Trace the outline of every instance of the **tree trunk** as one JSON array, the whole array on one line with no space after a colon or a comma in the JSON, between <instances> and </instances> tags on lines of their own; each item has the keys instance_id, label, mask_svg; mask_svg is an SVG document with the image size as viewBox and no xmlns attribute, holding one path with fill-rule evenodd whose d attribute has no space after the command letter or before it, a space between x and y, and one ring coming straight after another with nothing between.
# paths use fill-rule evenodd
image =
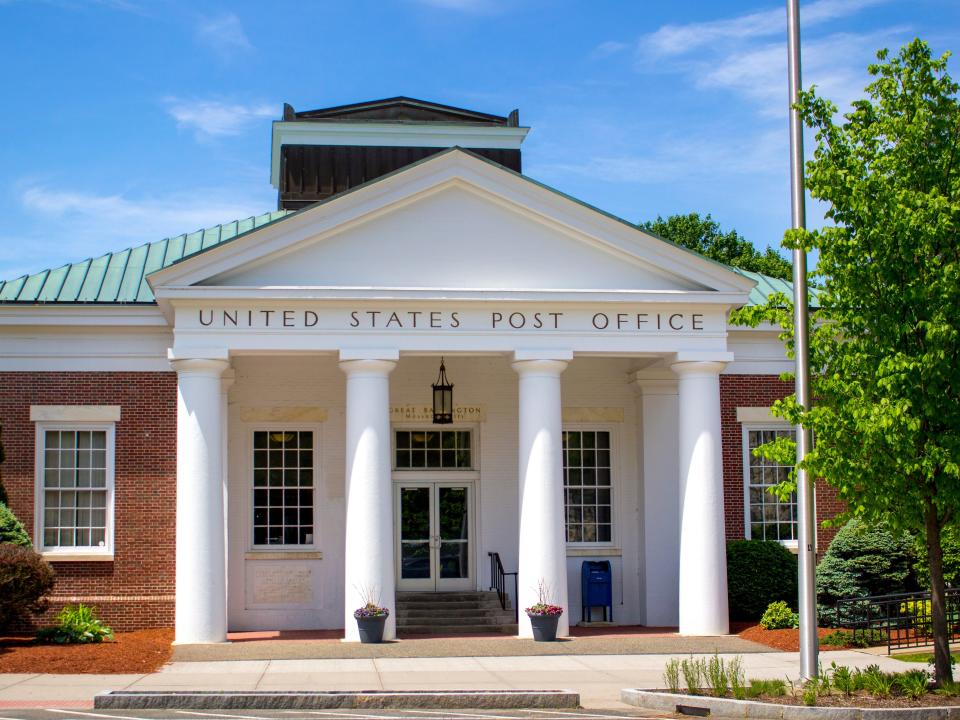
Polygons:
<instances>
[{"instance_id":1,"label":"tree trunk","mask_svg":"<svg viewBox=\"0 0 960 720\"><path fill-rule=\"evenodd\" d=\"M942 559L941 534L941 523L934 505L928 501L925 514L926 541L931 588L931 620L934 644L934 658L935 682L938 687L942 687L944 682L953 682L951 657L949 644Z\"/></svg>"}]
</instances>

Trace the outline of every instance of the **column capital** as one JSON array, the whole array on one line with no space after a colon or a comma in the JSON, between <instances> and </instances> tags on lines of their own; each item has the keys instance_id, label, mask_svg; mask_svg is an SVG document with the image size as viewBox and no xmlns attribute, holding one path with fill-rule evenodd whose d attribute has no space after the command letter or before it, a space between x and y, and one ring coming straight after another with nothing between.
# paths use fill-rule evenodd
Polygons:
<instances>
[{"instance_id":1,"label":"column capital","mask_svg":"<svg viewBox=\"0 0 960 720\"><path fill-rule=\"evenodd\" d=\"M351 360L340 360L339 365L340 369L350 377L354 376L387 377L393 370L398 362L394 360L376 359L353 359Z\"/></svg>"},{"instance_id":2,"label":"column capital","mask_svg":"<svg viewBox=\"0 0 960 720\"><path fill-rule=\"evenodd\" d=\"M678 378L674 375L661 374L660 376L645 376L638 372L631 375L633 384L641 396L658 396L662 395L675 396L678 394Z\"/></svg>"},{"instance_id":3,"label":"column capital","mask_svg":"<svg viewBox=\"0 0 960 720\"><path fill-rule=\"evenodd\" d=\"M568 363L564 360L542 359L534 360L522 360L513 362L512 367L519 375L527 377L539 376L544 377L559 377L566 368Z\"/></svg>"},{"instance_id":4,"label":"column capital","mask_svg":"<svg viewBox=\"0 0 960 720\"><path fill-rule=\"evenodd\" d=\"M719 375L726 366L727 361L719 360L687 360L672 363L670 367L673 372L679 376L710 376Z\"/></svg>"},{"instance_id":5,"label":"column capital","mask_svg":"<svg viewBox=\"0 0 960 720\"><path fill-rule=\"evenodd\" d=\"M187 358L183 359L170 359L171 367L180 375L198 375L211 376L219 378L229 367L229 363L225 360L221 359L207 358Z\"/></svg>"}]
</instances>

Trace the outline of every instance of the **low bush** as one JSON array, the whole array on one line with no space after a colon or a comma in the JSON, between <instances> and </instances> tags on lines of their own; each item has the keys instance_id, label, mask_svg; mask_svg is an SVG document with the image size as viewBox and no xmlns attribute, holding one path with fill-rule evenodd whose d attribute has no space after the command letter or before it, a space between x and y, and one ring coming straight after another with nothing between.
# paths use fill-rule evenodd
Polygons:
<instances>
[{"instance_id":1,"label":"low bush","mask_svg":"<svg viewBox=\"0 0 960 720\"><path fill-rule=\"evenodd\" d=\"M883 631L875 629L865 629L855 633L848 630L836 630L826 635L820 640L820 644L839 647L857 647L864 648L887 643L886 636Z\"/></svg>"},{"instance_id":2,"label":"low bush","mask_svg":"<svg viewBox=\"0 0 960 720\"><path fill-rule=\"evenodd\" d=\"M767 630L788 629L798 627L798 615L783 601L777 601L769 604L760 621L760 626Z\"/></svg>"},{"instance_id":3,"label":"low bush","mask_svg":"<svg viewBox=\"0 0 960 720\"><path fill-rule=\"evenodd\" d=\"M0 502L0 544L7 543L31 548L32 544L30 538L25 528L19 520L5 503Z\"/></svg>"},{"instance_id":4,"label":"low bush","mask_svg":"<svg viewBox=\"0 0 960 720\"><path fill-rule=\"evenodd\" d=\"M778 542L754 540L735 540L727 543L727 568L729 609L731 620L758 620L771 602L783 601L792 606L797 602L797 557Z\"/></svg>"},{"instance_id":5,"label":"low bush","mask_svg":"<svg viewBox=\"0 0 960 720\"><path fill-rule=\"evenodd\" d=\"M675 693L679 692L680 686L680 659L673 658L666 663L663 675L664 682L666 687L670 692Z\"/></svg>"},{"instance_id":6,"label":"low bush","mask_svg":"<svg viewBox=\"0 0 960 720\"><path fill-rule=\"evenodd\" d=\"M0 546L0 629L9 628L17 619L27 619L30 615L44 611L47 607L47 599L54 586L55 576L53 569L43 558L30 547L3 542Z\"/></svg>"},{"instance_id":7,"label":"low bush","mask_svg":"<svg viewBox=\"0 0 960 720\"><path fill-rule=\"evenodd\" d=\"M96 617L93 608L82 604L74 606L67 605L58 613L55 626L41 629L37 634L37 640L45 642L52 642L60 644L97 643L113 638L112 630Z\"/></svg>"}]
</instances>

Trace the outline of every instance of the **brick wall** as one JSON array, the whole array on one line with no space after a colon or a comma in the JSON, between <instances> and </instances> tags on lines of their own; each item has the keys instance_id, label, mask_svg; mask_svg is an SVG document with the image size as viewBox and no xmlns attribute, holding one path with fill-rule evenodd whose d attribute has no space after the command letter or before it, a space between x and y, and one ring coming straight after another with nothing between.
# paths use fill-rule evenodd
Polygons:
<instances>
[{"instance_id":1,"label":"brick wall","mask_svg":"<svg viewBox=\"0 0 960 720\"><path fill-rule=\"evenodd\" d=\"M745 535L742 427L737 420L737 407L769 407L776 400L791 394L794 388L793 383L781 381L777 376L761 375L720 375L725 517L726 521L726 535L728 539L743 539ZM833 528L824 528L821 523L835 516L842 506L833 489L823 483L817 483L816 490L817 531L817 551L821 557L837 531Z\"/></svg>"},{"instance_id":2,"label":"brick wall","mask_svg":"<svg viewBox=\"0 0 960 720\"><path fill-rule=\"evenodd\" d=\"M54 562L57 577L51 613L69 601L96 605L102 617L116 630L173 625L175 568L176 410L176 374L172 372L8 372L0 374L0 422L4 424L3 439L7 458L2 467L3 479L14 511L33 535L35 427L29 416L30 404L120 405L122 419L116 424L114 561L110 562Z\"/></svg>"}]
</instances>

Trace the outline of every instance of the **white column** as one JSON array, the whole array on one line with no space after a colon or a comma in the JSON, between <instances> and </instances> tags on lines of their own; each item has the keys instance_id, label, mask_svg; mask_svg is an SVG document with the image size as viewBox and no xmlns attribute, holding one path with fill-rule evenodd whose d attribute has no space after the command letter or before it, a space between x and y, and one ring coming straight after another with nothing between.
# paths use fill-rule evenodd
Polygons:
<instances>
[{"instance_id":1,"label":"white column","mask_svg":"<svg viewBox=\"0 0 960 720\"><path fill-rule=\"evenodd\" d=\"M176 565L175 643L213 643L226 641L226 583L224 501L222 466L222 408L221 375L228 366L226 359L175 359L170 362L178 376Z\"/></svg>"},{"instance_id":2,"label":"white column","mask_svg":"<svg viewBox=\"0 0 960 720\"><path fill-rule=\"evenodd\" d=\"M566 564L566 544L564 516L561 399L561 375L573 354L560 358L524 359L518 352L513 367L519 376L519 488L520 496L518 586L519 637L532 637L532 628L523 609L538 602L540 587L544 588L548 602L562 606L564 610L558 625L558 636L569 635L569 612Z\"/></svg>"},{"instance_id":3,"label":"white column","mask_svg":"<svg viewBox=\"0 0 960 720\"><path fill-rule=\"evenodd\" d=\"M679 632L685 635L720 635L729 633L724 520L719 375L726 363L711 361L677 362L671 366L678 377L679 415L680 511Z\"/></svg>"},{"instance_id":4,"label":"white column","mask_svg":"<svg viewBox=\"0 0 960 720\"><path fill-rule=\"evenodd\" d=\"M384 630L384 639L394 639L396 626L394 542L389 404L389 374L394 369L398 356L355 358L342 351L340 366L347 376L346 395L346 507L344 619L345 641L359 641L358 627L352 612L370 599L391 611Z\"/></svg>"},{"instance_id":5,"label":"white column","mask_svg":"<svg viewBox=\"0 0 960 720\"><path fill-rule=\"evenodd\" d=\"M642 423L642 481L643 551L644 625L651 627L670 627L678 625L678 611L680 536L678 521L680 514L677 430L678 424L678 411L677 382L675 378L665 379L638 377L636 381L641 393Z\"/></svg>"}]
</instances>

